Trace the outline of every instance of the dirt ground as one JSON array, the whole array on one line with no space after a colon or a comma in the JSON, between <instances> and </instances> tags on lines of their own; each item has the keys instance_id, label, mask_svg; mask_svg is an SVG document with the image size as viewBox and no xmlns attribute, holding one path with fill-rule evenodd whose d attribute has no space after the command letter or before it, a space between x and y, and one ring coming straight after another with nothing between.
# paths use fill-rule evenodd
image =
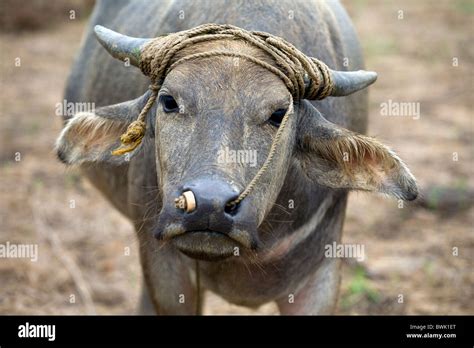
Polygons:
<instances>
[{"instance_id":1,"label":"dirt ground","mask_svg":"<svg viewBox=\"0 0 474 348\"><path fill-rule=\"evenodd\" d=\"M441 191L448 189L461 194L474 190L473 163L473 74L474 56L473 35L474 1L389 1L361 0L347 4L365 50L367 68L378 72L380 78L370 90L370 133L394 148L407 163L423 188L429 210L410 203L400 207L396 200L364 193L351 193L343 242L364 244L367 258L362 262L344 261L342 283L337 314L474 314L474 240L472 200L443 204ZM55 104L61 102L64 83L86 23L85 18L80 17L51 28L21 33L0 33L0 84L0 243L38 243L40 256L37 262L24 259L0 259L0 314L132 314L137 302L141 281L136 242L131 224L116 211L74 170L68 170L56 160L52 146L62 126L59 117L55 115ZM254 310L231 305L213 294L206 294L205 314L276 314L276 307L271 303ZM420 102L420 117L388 117L381 114L381 102Z\"/></svg>"}]
</instances>

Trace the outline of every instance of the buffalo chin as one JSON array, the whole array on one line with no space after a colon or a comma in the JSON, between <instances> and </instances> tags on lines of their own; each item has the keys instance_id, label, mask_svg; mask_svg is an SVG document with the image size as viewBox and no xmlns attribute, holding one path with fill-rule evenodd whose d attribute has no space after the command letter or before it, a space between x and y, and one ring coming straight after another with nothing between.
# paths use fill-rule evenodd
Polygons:
<instances>
[{"instance_id":1,"label":"buffalo chin","mask_svg":"<svg viewBox=\"0 0 474 348\"><path fill-rule=\"evenodd\" d=\"M172 243L184 254L194 259L206 261L218 261L226 259L233 255L235 247L239 247L239 243L238 243L224 234L212 231L191 231L172 238Z\"/></svg>"}]
</instances>

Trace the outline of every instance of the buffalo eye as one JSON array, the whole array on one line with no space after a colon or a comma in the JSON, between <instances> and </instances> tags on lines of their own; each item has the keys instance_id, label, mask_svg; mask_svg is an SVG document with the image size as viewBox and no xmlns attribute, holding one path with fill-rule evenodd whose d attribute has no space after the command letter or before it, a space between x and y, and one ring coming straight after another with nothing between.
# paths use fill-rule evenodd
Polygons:
<instances>
[{"instance_id":1,"label":"buffalo eye","mask_svg":"<svg viewBox=\"0 0 474 348\"><path fill-rule=\"evenodd\" d=\"M173 97L169 95L164 95L160 97L160 100L163 106L163 111L166 113L170 113L179 111L179 108L177 103Z\"/></svg>"},{"instance_id":2,"label":"buffalo eye","mask_svg":"<svg viewBox=\"0 0 474 348\"><path fill-rule=\"evenodd\" d=\"M272 114L268 120L268 122L272 125L276 127L279 127L281 123L283 118L285 115L287 111L287 109L279 109L272 113Z\"/></svg>"}]
</instances>

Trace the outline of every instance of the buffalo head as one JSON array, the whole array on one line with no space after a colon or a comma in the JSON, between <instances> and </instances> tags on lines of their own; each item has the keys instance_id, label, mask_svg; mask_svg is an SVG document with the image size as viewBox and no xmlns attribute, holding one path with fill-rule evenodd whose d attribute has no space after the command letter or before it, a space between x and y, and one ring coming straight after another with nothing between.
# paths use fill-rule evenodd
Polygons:
<instances>
[{"instance_id":1,"label":"buffalo head","mask_svg":"<svg viewBox=\"0 0 474 348\"><path fill-rule=\"evenodd\" d=\"M211 260L229 257L238 249L239 253L260 248L258 228L274 205L283 186L290 166L298 167L300 179L335 189L376 191L407 200L417 198L417 188L415 180L403 162L388 148L374 139L350 131L330 122L307 100L298 100L293 103L288 89L279 77L251 61L224 56L182 62L169 72L161 85L154 107L148 112L146 140L131 153L132 157L145 151L154 151L158 176L159 198L162 206L153 232L159 240L171 240L180 251L194 258ZM58 140L57 147L59 156L65 163L74 164L110 162L122 165L130 156L112 156L110 151L119 146L119 137L139 113L150 94L149 90L145 95L135 100L98 109L95 113L79 113L68 121ZM97 26L96 33L101 44L115 57L139 66L141 50L150 40L131 38ZM174 61L188 54L216 50L245 53L273 64L265 52L242 41L225 39L208 42L201 42L177 52ZM365 88L377 79L375 73L363 71L345 72L330 70L335 85L331 96L344 96ZM262 166L284 115L290 110L291 114L281 137L277 151L268 169L249 195L237 205L230 204L247 186ZM182 202L185 192L193 202ZM192 204L191 209L186 209L185 203Z\"/></svg>"}]
</instances>

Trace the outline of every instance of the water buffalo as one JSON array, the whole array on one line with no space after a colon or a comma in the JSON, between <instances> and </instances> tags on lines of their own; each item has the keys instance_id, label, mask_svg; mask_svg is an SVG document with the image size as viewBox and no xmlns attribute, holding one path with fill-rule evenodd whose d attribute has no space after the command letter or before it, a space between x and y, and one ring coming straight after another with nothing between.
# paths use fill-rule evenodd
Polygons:
<instances>
[{"instance_id":1,"label":"water buffalo","mask_svg":"<svg viewBox=\"0 0 474 348\"><path fill-rule=\"evenodd\" d=\"M340 279L340 258L324 256L325 246L340 242L348 192L354 190L379 192L412 201L418 195L415 179L394 152L372 138L364 136L367 122L367 87L377 76L363 70L363 62L357 38L347 14L337 1L273 0L242 1L238 0L169 0L165 1L98 1L67 85L65 96L68 102L96 104L96 110L65 116L65 126L57 142L58 157L66 164L76 164L117 209L133 221L139 242L144 284L140 308L142 313L175 314L200 314L202 291L209 290L236 304L254 307L275 300L282 314L310 314L331 313L335 307ZM119 146L119 139L129 124L136 119L150 95L148 79L135 66L147 39L196 27L205 23L231 24L247 30L264 31L283 38L309 56L316 57L330 67L338 92L322 100L294 100L294 108L270 166L248 197L230 210L228 202L236 198L263 165L282 117L290 106L290 93L280 77L249 60L219 56L184 62L170 71L162 83L157 99L147 114L147 130L140 146L128 154L113 157L111 151ZM240 40L222 39L214 41L197 43L180 51L180 56L217 49L242 53L268 60L267 53ZM190 212L178 208L175 201L184 192L193 192L195 206ZM234 160L239 152L256 154L253 166Z\"/></svg>"}]
</instances>

